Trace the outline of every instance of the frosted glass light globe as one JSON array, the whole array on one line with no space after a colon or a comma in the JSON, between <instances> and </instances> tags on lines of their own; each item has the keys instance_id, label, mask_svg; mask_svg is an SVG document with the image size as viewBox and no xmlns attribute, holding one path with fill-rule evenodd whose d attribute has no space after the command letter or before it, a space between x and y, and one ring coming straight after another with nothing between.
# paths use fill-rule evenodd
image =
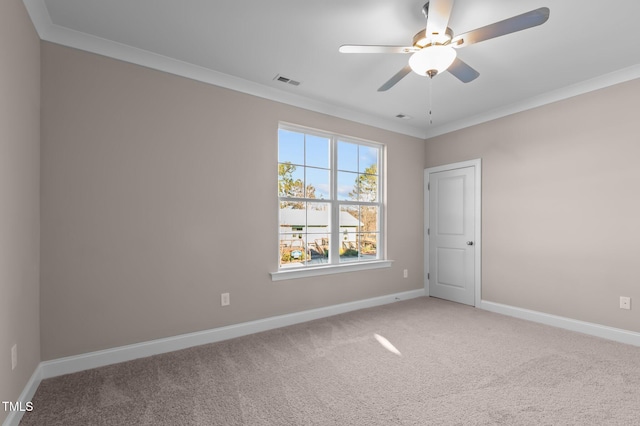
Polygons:
<instances>
[{"instance_id":1,"label":"frosted glass light globe","mask_svg":"<svg viewBox=\"0 0 640 426\"><path fill-rule=\"evenodd\" d=\"M428 75L430 71L442 72L449 68L457 56L456 50L449 46L441 45L431 45L433 46L428 46L413 54L409 60L409 65L414 72L422 76Z\"/></svg>"}]
</instances>

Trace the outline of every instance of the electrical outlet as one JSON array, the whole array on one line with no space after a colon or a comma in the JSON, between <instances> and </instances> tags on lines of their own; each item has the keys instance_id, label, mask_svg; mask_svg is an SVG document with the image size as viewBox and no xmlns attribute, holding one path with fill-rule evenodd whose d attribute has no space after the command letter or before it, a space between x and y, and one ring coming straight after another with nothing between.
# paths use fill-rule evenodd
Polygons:
<instances>
[{"instance_id":1,"label":"electrical outlet","mask_svg":"<svg viewBox=\"0 0 640 426\"><path fill-rule=\"evenodd\" d=\"M408 269L404 269L403 273L403 277L406 278L408 278Z\"/></svg>"},{"instance_id":2,"label":"electrical outlet","mask_svg":"<svg viewBox=\"0 0 640 426\"><path fill-rule=\"evenodd\" d=\"M11 356L12 370L16 370L15 369L17 366L17 360L18 362L17 355L17 344L14 344L11 349Z\"/></svg>"},{"instance_id":3,"label":"electrical outlet","mask_svg":"<svg viewBox=\"0 0 640 426\"><path fill-rule=\"evenodd\" d=\"M624 309L629 310L631 309L631 298L629 297L625 297L621 296L620 299L620 309Z\"/></svg>"},{"instance_id":4,"label":"electrical outlet","mask_svg":"<svg viewBox=\"0 0 640 426\"><path fill-rule=\"evenodd\" d=\"M228 293L222 293L221 296L221 306L226 306L230 305L230 294Z\"/></svg>"}]
</instances>

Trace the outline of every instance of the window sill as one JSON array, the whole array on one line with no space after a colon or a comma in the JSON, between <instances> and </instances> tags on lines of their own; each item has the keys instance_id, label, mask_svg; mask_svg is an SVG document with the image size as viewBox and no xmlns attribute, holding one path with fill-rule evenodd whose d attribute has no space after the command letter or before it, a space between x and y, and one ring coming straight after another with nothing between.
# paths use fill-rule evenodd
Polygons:
<instances>
[{"instance_id":1,"label":"window sill","mask_svg":"<svg viewBox=\"0 0 640 426\"><path fill-rule=\"evenodd\" d=\"M301 278L326 275L350 272L391 267L393 260L376 260L378 261L373 261L334 265L330 265L278 271L270 273L272 281L277 281Z\"/></svg>"}]
</instances>

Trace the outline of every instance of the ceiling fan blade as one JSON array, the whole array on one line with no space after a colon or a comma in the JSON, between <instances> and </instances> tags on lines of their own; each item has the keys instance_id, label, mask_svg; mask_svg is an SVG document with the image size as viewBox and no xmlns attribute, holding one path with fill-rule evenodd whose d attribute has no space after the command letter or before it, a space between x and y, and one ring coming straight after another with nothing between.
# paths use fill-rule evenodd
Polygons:
<instances>
[{"instance_id":1,"label":"ceiling fan blade","mask_svg":"<svg viewBox=\"0 0 640 426\"><path fill-rule=\"evenodd\" d=\"M464 83L468 83L474 80L479 76L479 72L458 58L457 57L447 71Z\"/></svg>"},{"instance_id":2,"label":"ceiling fan blade","mask_svg":"<svg viewBox=\"0 0 640 426\"><path fill-rule=\"evenodd\" d=\"M392 87L396 84L408 74L411 72L411 66L407 65L398 72L378 89L378 92L386 91Z\"/></svg>"},{"instance_id":3,"label":"ceiling fan blade","mask_svg":"<svg viewBox=\"0 0 640 426\"><path fill-rule=\"evenodd\" d=\"M339 48L339 52L344 53L412 53L417 51L421 49L411 46L389 46L367 45L343 45Z\"/></svg>"},{"instance_id":4,"label":"ceiling fan blade","mask_svg":"<svg viewBox=\"0 0 640 426\"><path fill-rule=\"evenodd\" d=\"M446 34L447 27L453 6L453 0L430 0L428 3L427 22L426 27L426 35L428 39L433 39L438 42L438 35L443 36Z\"/></svg>"},{"instance_id":5,"label":"ceiling fan blade","mask_svg":"<svg viewBox=\"0 0 640 426\"><path fill-rule=\"evenodd\" d=\"M548 20L550 12L549 8L545 7L534 10L485 26L454 37L450 44L453 47L459 48L463 47L486 40L515 32L543 24Z\"/></svg>"}]
</instances>

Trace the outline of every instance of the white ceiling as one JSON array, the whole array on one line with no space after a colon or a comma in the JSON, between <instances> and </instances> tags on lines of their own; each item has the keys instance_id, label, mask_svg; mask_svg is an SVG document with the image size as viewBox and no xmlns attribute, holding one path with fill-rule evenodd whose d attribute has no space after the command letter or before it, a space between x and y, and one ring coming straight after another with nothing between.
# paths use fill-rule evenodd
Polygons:
<instances>
[{"instance_id":1,"label":"white ceiling","mask_svg":"<svg viewBox=\"0 0 640 426\"><path fill-rule=\"evenodd\" d=\"M549 20L543 25L459 49L458 56L480 72L480 78L465 85L448 73L439 74L432 81L412 73L387 92L376 92L379 87L406 64L409 56L401 54L341 54L337 49L343 44L411 45L412 36L426 24L421 10L425 0L23 0L42 39L116 58L267 98L422 138L429 137L616 83L640 77L640 36L637 30L640 2L636 0L613 0L597 2L580 0L456 0L449 24L455 35L544 6L551 9ZM277 74L302 82L298 87L273 80ZM431 91L433 125L427 121ZM394 118L398 113L413 116L410 120Z\"/></svg>"}]
</instances>

